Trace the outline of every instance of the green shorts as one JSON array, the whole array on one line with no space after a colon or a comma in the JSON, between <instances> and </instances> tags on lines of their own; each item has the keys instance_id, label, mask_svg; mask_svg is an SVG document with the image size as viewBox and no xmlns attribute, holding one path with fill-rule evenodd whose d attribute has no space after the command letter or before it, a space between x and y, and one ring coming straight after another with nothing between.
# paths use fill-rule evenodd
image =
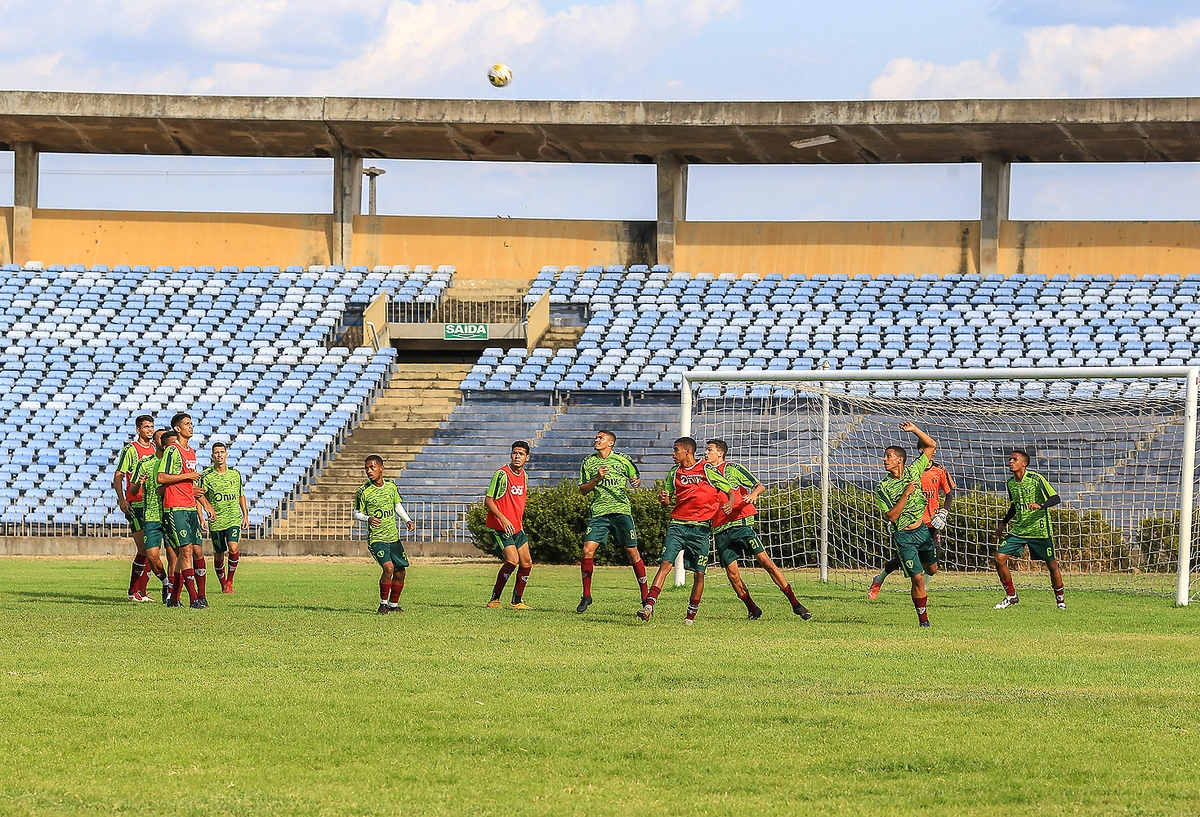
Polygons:
<instances>
[{"instance_id":1,"label":"green shorts","mask_svg":"<svg viewBox=\"0 0 1200 817\"><path fill-rule=\"evenodd\" d=\"M382 567L388 562L392 563L394 569L409 568L409 561L402 543L398 541L393 543L379 542L368 543L372 557Z\"/></svg>"},{"instance_id":2,"label":"green shorts","mask_svg":"<svg viewBox=\"0 0 1200 817\"><path fill-rule=\"evenodd\" d=\"M1022 555L1026 547L1028 547L1031 558L1049 563L1057 558L1054 552L1052 538L1029 538L1007 535L999 549L999 553L1018 557Z\"/></svg>"},{"instance_id":3,"label":"green shorts","mask_svg":"<svg viewBox=\"0 0 1200 817\"><path fill-rule=\"evenodd\" d=\"M235 526L224 530L210 530L210 539L212 543L214 553L225 553L229 551L231 545L239 543L240 539L240 526Z\"/></svg>"},{"instance_id":4,"label":"green shorts","mask_svg":"<svg viewBox=\"0 0 1200 817\"><path fill-rule=\"evenodd\" d=\"M609 514L600 516L594 516L589 519L584 542L595 542L602 545L606 543L611 533L615 544L629 549L637 547L637 537L632 516L628 514Z\"/></svg>"},{"instance_id":5,"label":"green shorts","mask_svg":"<svg viewBox=\"0 0 1200 817\"><path fill-rule=\"evenodd\" d=\"M931 537L930 529L924 523L916 529L895 531L892 535L893 544L901 561L901 566L906 576L910 578L916 575L925 573L923 566L937 564L937 552Z\"/></svg>"},{"instance_id":6,"label":"green shorts","mask_svg":"<svg viewBox=\"0 0 1200 817\"><path fill-rule=\"evenodd\" d=\"M726 568L737 561L741 557L751 559L765 551L751 524L740 522L715 532L714 536L717 553L720 559L722 566Z\"/></svg>"},{"instance_id":7,"label":"green shorts","mask_svg":"<svg viewBox=\"0 0 1200 817\"><path fill-rule=\"evenodd\" d=\"M131 532L135 533L144 530L146 525L144 504L131 505L130 512L125 514L125 516L129 525Z\"/></svg>"},{"instance_id":8,"label":"green shorts","mask_svg":"<svg viewBox=\"0 0 1200 817\"><path fill-rule=\"evenodd\" d=\"M514 547L518 549L528 544L528 539L526 535L523 531L519 531L511 535L505 534L504 532L489 528L488 531L489 538L498 556L503 557L506 547Z\"/></svg>"},{"instance_id":9,"label":"green shorts","mask_svg":"<svg viewBox=\"0 0 1200 817\"><path fill-rule=\"evenodd\" d=\"M144 546L146 550L161 548L164 544L164 533L162 523L158 521L146 521L144 528L145 535Z\"/></svg>"},{"instance_id":10,"label":"green shorts","mask_svg":"<svg viewBox=\"0 0 1200 817\"><path fill-rule=\"evenodd\" d=\"M671 522L667 526L661 562L674 562L679 553L683 553L684 568L692 572L704 573L707 567L710 548L711 529L707 524L693 525Z\"/></svg>"},{"instance_id":11,"label":"green shorts","mask_svg":"<svg viewBox=\"0 0 1200 817\"><path fill-rule=\"evenodd\" d=\"M182 547L191 545L202 546L203 541L201 533L199 513L194 509L164 508L165 523L171 539L171 547Z\"/></svg>"}]
</instances>

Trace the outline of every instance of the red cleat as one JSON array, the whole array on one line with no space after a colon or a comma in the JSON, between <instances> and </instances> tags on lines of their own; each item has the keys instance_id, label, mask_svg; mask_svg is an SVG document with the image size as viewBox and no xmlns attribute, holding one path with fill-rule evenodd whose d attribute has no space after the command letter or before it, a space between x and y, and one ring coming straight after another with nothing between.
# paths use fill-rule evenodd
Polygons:
<instances>
[{"instance_id":1,"label":"red cleat","mask_svg":"<svg viewBox=\"0 0 1200 817\"><path fill-rule=\"evenodd\" d=\"M873 600L877 598L880 592L881 588L881 583L873 582L871 587L868 592L868 599Z\"/></svg>"},{"instance_id":2,"label":"red cleat","mask_svg":"<svg viewBox=\"0 0 1200 817\"><path fill-rule=\"evenodd\" d=\"M221 592L224 594L230 594L234 593L233 585L231 581L226 580L226 581L221 582Z\"/></svg>"}]
</instances>

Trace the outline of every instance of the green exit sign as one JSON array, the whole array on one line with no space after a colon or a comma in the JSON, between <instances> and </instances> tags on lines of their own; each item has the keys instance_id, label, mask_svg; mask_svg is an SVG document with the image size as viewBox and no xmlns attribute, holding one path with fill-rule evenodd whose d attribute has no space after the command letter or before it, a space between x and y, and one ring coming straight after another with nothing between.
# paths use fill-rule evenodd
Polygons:
<instances>
[{"instance_id":1,"label":"green exit sign","mask_svg":"<svg viewBox=\"0 0 1200 817\"><path fill-rule=\"evenodd\" d=\"M444 340L488 340L489 336L488 323L445 323L444 328Z\"/></svg>"}]
</instances>

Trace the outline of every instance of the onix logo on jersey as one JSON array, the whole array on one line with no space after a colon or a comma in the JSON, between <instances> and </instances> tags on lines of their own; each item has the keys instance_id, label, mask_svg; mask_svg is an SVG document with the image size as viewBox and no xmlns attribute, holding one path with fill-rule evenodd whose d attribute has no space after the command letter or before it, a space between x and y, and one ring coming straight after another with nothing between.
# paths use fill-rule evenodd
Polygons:
<instances>
[{"instance_id":1,"label":"onix logo on jersey","mask_svg":"<svg viewBox=\"0 0 1200 817\"><path fill-rule=\"evenodd\" d=\"M231 502L238 501L240 495L229 493L218 493L216 496L216 500L220 502Z\"/></svg>"}]
</instances>

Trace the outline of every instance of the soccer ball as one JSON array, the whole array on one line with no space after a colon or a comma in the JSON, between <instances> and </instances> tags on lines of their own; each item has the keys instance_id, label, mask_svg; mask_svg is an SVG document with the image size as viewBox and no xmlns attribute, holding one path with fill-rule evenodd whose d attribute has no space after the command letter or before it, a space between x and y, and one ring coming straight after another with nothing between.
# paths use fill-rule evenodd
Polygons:
<instances>
[{"instance_id":1,"label":"soccer ball","mask_svg":"<svg viewBox=\"0 0 1200 817\"><path fill-rule=\"evenodd\" d=\"M934 530L941 530L946 527L948 518L948 511L943 508L934 513L931 518L930 525Z\"/></svg>"},{"instance_id":2,"label":"soccer ball","mask_svg":"<svg viewBox=\"0 0 1200 817\"><path fill-rule=\"evenodd\" d=\"M488 70L488 79L491 84L498 88L508 86L512 80L513 74L512 69L506 64L502 63L496 63Z\"/></svg>"}]
</instances>

